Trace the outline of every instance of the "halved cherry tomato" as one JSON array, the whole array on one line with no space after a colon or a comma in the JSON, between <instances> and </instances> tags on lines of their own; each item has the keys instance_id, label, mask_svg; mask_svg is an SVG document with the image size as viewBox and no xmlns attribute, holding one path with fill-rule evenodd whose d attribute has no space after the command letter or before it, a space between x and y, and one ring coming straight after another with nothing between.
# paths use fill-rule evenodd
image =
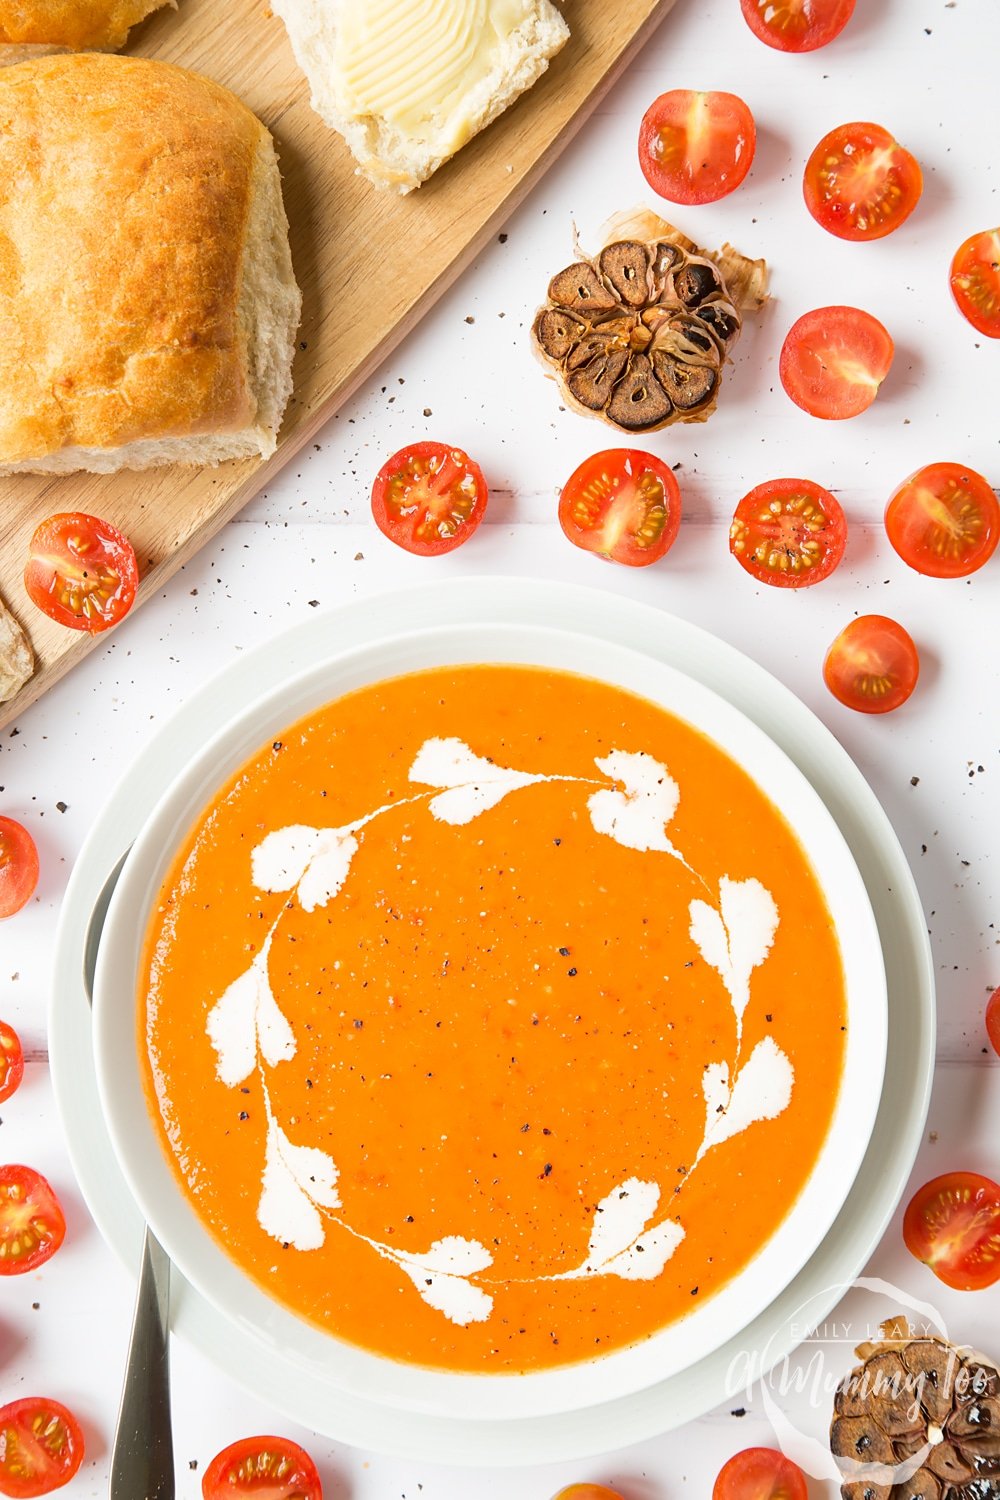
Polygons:
<instances>
[{"instance_id":1,"label":"halved cherry tomato","mask_svg":"<svg viewBox=\"0 0 1000 1500\"><path fill-rule=\"evenodd\" d=\"M314 1463L305 1450L291 1440L272 1436L260 1436L241 1439L227 1447L214 1458L203 1474L202 1489L204 1500L238 1500L242 1497L252 1497L256 1500L322 1500L322 1485Z\"/></svg>"},{"instance_id":2,"label":"halved cherry tomato","mask_svg":"<svg viewBox=\"0 0 1000 1500\"><path fill-rule=\"evenodd\" d=\"M866 615L853 620L834 640L824 661L823 674L828 689L845 706L860 712L875 714L885 713L899 708L912 694L919 676L919 658L915 644L906 630L890 618L878 615Z\"/></svg>"},{"instance_id":3,"label":"halved cherry tomato","mask_svg":"<svg viewBox=\"0 0 1000 1500\"><path fill-rule=\"evenodd\" d=\"M820 485L805 479L782 479L765 482L750 492L738 504L730 530L730 552L757 581L784 588L798 588L814 584L828 577L842 560L846 543L847 525L843 510L834 496Z\"/></svg>"},{"instance_id":4,"label":"halved cherry tomato","mask_svg":"<svg viewBox=\"0 0 1000 1500\"><path fill-rule=\"evenodd\" d=\"M803 1472L795 1463L777 1451L764 1448L751 1448L736 1454L722 1468L713 1487L712 1500L808 1500L807 1484Z\"/></svg>"},{"instance_id":5,"label":"halved cherry tomato","mask_svg":"<svg viewBox=\"0 0 1000 1500\"><path fill-rule=\"evenodd\" d=\"M995 1052L1000 1056L1000 987L993 992L987 1005L986 1012L986 1027L990 1042Z\"/></svg>"},{"instance_id":6,"label":"halved cherry tomato","mask_svg":"<svg viewBox=\"0 0 1000 1500\"><path fill-rule=\"evenodd\" d=\"M674 90L659 96L644 114L639 135L639 163L648 183L657 194L675 203L694 205L714 202L735 190L748 174L755 153L756 133L753 115L743 100L731 93Z\"/></svg>"},{"instance_id":7,"label":"halved cherry tomato","mask_svg":"<svg viewBox=\"0 0 1000 1500\"><path fill-rule=\"evenodd\" d=\"M555 1496L553 1500L622 1500L619 1492L600 1484L584 1483L577 1483L563 1489Z\"/></svg>"},{"instance_id":8,"label":"halved cherry tomato","mask_svg":"<svg viewBox=\"0 0 1000 1500\"><path fill-rule=\"evenodd\" d=\"M23 1049L17 1033L7 1023L0 1021L0 1103L5 1102L14 1094L23 1079L24 1067Z\"/></svg>"},{"instance_id":9,"label":"halved cherry tomato","mask_svg":"<svg viewBox=\"0 0 1000 1500\"><path fill-rule=\"evenodd\" d=\"M132 608L138 584L138 566L134 550L125 535L109 523L85 513L65 513L52 516L41 524L32 537L24 577L25 587L34 604L57 623L78 630L97 634L119 623Z\"/></svg>"},{"instance_id":10,"label":"halved cherry tomato","mask_svg":"<svg viewBox=\"0 0 1000 1500\"><path fill-rule=\"evenodd\" d=\"M904 1241L911 1254L924 1263L949 1287L964 1291L981 1290L1000 1282L1000 1186L990 1178L971 1172L952 1172L931 1180L914 1195L905 1212L903 1224Z\"/></svg>"},{"instance_id":11,"label":"halved cherry tomato","mask_svg":"<svg viewBox=\"0 0 1000 1500\"><path fill-rule=\"evenodd\" d=\"M895 141L882 126L857 121L837 127L821 140L808 160L804 177L804 197L810 213L824 229L840 238L853 241L868 241L882 238L897 229L913 211L922 193L922 172L915 158Z\"/></svg>"},{"instance_id":12,"label":"halved cherry tomato","mask_svg":"<svg viewBox=\"0 0 1000 1500\"><path fill-rule=\"evenodd\" d=\"M903 561L926 577L955 578L974 573L988 561L1000 540L1000 502L987 480L975 471L958 464L945 462L926 466L908 478L892 495L885 511L885 525L890 542Z\"/></svg>"},{"instance_id":13,"label":"halved cherry tomato","mask_svg":"<svg viewBox=\"0 0 1000 1500\"><path fill-rule=\"evenodd\" d=\"M18 1500L27 1500L46 1495L68 1483L77 1473L83 1460L85 1448L83 1435L77 1420L65 1406L54 1400L38 1397L20 1398L0 1409L0 1493Z\"/></svg>"},{"instance_id":14,"label":"halved cherry tomato","mask_svg":"<svg viewBox=\"0 0 1000 1500\"><path fill-rule=\"evenodd\" d=\"M422 556L436 556L449 552L470 538L482 521L488 498L487 484L479 466L460 449L435 442L417 442L397 452L382 467L375 479L372 494L372 515L383 534L410 553Z\"/></svg>"},{"instance_id":15,"label":"halved cherry tomato","mask_svg":"<svg viewBox=\"0 0 1000 1500\"><path fill-rule=\"evenodd\" d=\"M55 1193L45 1178L31 1168L19 1165L2 1165L0 1169L0 1276L22 1274L35 1269L51 1258L63 1243L66 1227L63 1213Z\"/></svg>"},{"instance_id":16,"label":"halved cherry tomato","mask_svg":"<svg viewBox=\"0 0 1000 1500\"><path fill-rule=\"evenodd\" d=\"M15 915L27 904L36 889L39 872L38 854L34 841L23 825L8 817L0 815L0 920Z\"/></svg>"},{"instance_id":17,"label":"halved cherry tomato","mask_svg":"<svg viewBox=\"0 0 1000 1500\"><path fill-rule=\"evenodd\" d=\"M956 253L952 263L950 278L952 293L962 314L975 329L989 338L1000 338L1000 227L977 233L965 241Z\"/></svg>"},{"instance_id":18,"label":"halved cherry tomato","mask_svg":"<svg viewBox=\"0 0 1000 1500\"><path fill-rule=\"evenodd\" d=\"M769 46L783 52L804 53L825 46L839 35L853 15L856 0L741 0L743 16L754 34Z\"/></svg>"},{"instance_id":19,"label":"halved cherry tomato","mask_svg":"<svg viewBox=\"0 0 1000 1500\"><path fill-rule=\"evenodd\" d=\"M871 314L853 307L833 306L816 309L803 315L790 329L781 351L779 373L783 387L793 402L811 415L828 420L843 420L860 414L870 407L893 362L894 342L885 327Z\"/></svg>"},{"instance_id":20,"label":"halved cherry tomato","mask_svg":"<svg viewBox=\"0 0 1000 1500\"><path fill-rule=\"evenodd\" d=\"M663 557L676 539L681 517L681 499L678 484L668 465L643 450L615 449L600 452L585 461L570 477L562 491L559 507L559 521L566 536L577 546L608 560L631 566L649 565Z\"/></svg>"}]
</instances>

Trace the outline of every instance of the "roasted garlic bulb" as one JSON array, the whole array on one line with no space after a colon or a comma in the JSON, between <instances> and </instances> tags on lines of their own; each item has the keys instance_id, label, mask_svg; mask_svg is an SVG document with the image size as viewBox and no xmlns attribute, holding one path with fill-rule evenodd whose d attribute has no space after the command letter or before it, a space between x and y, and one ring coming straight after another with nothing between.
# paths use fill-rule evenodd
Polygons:
<instances>
[{"instance_id":1,"label":"roasted garlic bulb","mask_svg":"<svg viewBox=\"0 0 1000 1500\"><path fill-rule=\"evenodd\" d=\"M547 304L539 312L532 327L536 350L555 371L568 403L629 433L651 432L677 421L705 421L716 406L725 359L741 333L743 310L761 306L766 297L766 268L763 261L749 261L727 245L716 258L702 251L678 231L650 213L619 220L611 228L611 237L596 259L580 258L550 281Z\"/></svg>"},{"instance_id":2,"label":"roasted garlic bulb","mask_svg":"<svg viewBox=\"0 0 1000 1500\"><path fill-rule=\"evenodd\" d=\"M849 1374L837 1389L830 1441L841 1471L843 1500L1000 1500L1000 1374L992 1363L935 1337L911 1337L904 1318L888 1326L884 1342L862 1346L857 1352L863 1363Z\"/></svg>"}]
</instances>

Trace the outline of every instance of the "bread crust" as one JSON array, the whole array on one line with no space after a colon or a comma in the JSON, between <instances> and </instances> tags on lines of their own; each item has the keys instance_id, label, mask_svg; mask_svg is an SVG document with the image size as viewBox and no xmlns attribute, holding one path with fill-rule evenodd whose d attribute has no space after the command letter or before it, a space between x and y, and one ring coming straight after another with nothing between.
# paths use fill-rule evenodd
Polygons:
<instances>
[{"instance_id":1,"label":"bread crust","mask_svg":"<svg viewBox=\"0 0 1000 1500\"><path fill-rule=\"evenodd\" d=\"M262 151L271 152L270 136L254 115L231 94L208 80L165 63L95 54L49 56L0 71L0 465L8 467L71 448L110 450L151 439L234 433L254 427L258 402L251 384L246 317L241 315L244 249Z\"/></svg>"},{"instance_id":2,"label":"bread crust","mask_svg":"<svg viewBox=\"0 0 1000 1500\"><path fill-rule=\"evenodd\" d=\"M175 4L177 0L0 0L0 62L4 55L4 44L53 46L80 49L116 50L124 45L130 28L164 5Z\"/></svg>"}]
</instances>

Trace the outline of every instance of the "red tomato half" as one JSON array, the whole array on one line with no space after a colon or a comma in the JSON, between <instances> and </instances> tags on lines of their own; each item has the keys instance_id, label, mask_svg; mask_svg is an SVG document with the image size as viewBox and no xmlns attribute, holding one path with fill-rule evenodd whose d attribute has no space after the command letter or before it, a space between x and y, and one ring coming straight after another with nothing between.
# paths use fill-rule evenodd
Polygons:
<instances>
[{"instance_id":1,"label":"red tomato half","mask_svg":"<svg viewBox=\"0 0 1000 1500\"><path fill-rule=\"evenodd\" d=\"M830 492L812 481L800 479L779 479L758 486L739 501L730 530L730 552L757 581L784 588L800 588L825 580L841 561L846 545L847 525L841 505Z\"/></svg>"},{"instance_id":2,"label":"red tomato half","mask_svg":"<svg viewBox=\"0 0 1000 1500\"><path fill-rule=\"evenodd\" d=\"M804 197L810 213L824 229L840 238L857 242L880 239L897 229L913 211L922 193L922 172L915 158L895 141L885 129L875 124L859 122L839 126L821 140L808 160L804 177Z\"/></svg>"},{"instance_id":3,"label":"red tomato half","mask_svg":"<svg viewBox=\"0 0 1000 1500\"><path fill-rule=\"evenodd\" d=\"M678 484L670 468L655 456L641 450L615 449L599 452L584 462L571 476L562 491L559 507L559 520L566 537L576 545L603 558L630 566L644 566L662 558L676 539L681 517L681 499Z\"/></svg>"},{"instance_id":4,"label":"red tomato half","mask_svg":"<svg viewBox=\"0 0 1000 1500\"><path fill-rule=\"evenodd\" d=\"M399 451L386 462L374 480L372 499L373 518L384 535L410 553L422 556L436 556L449 552L468 539L482 522L488 499L487 485L480 467L460 449L433 442L418 442Z\"/></svg>"},{"instance_id":5,"label":"red tomato half","mask_svg":"<svg viewBox=\"0 0 1000 1500\"><path fill-rule=\"evenodd\" d=\"M584 1483L570 1485L559 1492L553 1500L623 1500L618 1492L600 1484Z\"/></svg>"},{"instance_id":6,"label":"red tomato half","mask_svg":"<svg viewBox=\"0 0 1000 1500\"><path fill-rule=\"evenodd\" d=\"M716 201L735 190L745 178L753 160L757 141L753 116L744 101L731 93L673 90L658 97L645 113L639 132L639 163L647 181L658 195L675 203L695 205Z\"/></svg>"},{"instance_id":7,"label":"red tomato half","mask_svg":"<svg viewBox=\"0 0 1000 1500\"><path fill-rule=\"evenodd\" d=\"M44 1177L29 1167L17 1165L0 1165L0 1276L22 1274L36 1268L51 1258L63 1243L66 1227L63 1212L54 1191Z\"/></svg>"},{"instance_id":8,"label":"red tomato half","mask_svg":"<svg viewBox=\"0 0 1000 1500\"><path fill-rule=\"evenodd\" d=\"M777 1451L764 1448L751 1448L736 1454L726 1463L716 1479L711 1500L808 1500L808 1491L805 1477L797 1465Z\"/></svg>"},{"instance_id":9,"label":"red tomato half","mask_svg":"<svg viewBox=\"0 0 1000 1500\"><path fill-rule=\"evenodd\" d=\"M23 1050L17 1033L6 1023L0 1021L0 1103L5 1102L15 1093L23 1078L24 1068Z\"/></svg>"},{"instance_id":10,"label":"red tomato half","mask_svg":"<svg viewBox=\"0 0 1000 1500\"><path fill-rule=\"evenodd\" d=\"M986 1027L990 1042L995 1052L1000 1056L1000 987L993 993L987 1005L986 1012Z\"/></svg>"},{"instance_id":11,"label":"red tomato half","mask_svg":"<svg viewBox=\"0 0 1000 1500\"><path fill-rule=\"evenodd\" d=\"M38 854L34 841L26 829L13 819L0 815L0 920L15 915L27 904L36 889L39 872Z\"/></svg>"},{"instance_id":12,"label":"red tomato half","mask_svg":"<svg viewBox=\"0 0 1000 1500\"><path fill-rule=\"evenodd\" d=\"M135 552L123 532L99 518L81 513L68 513L51 516L38 527L31 539L29 560L24 573L25 589L36 606L59 624L90 633L100 633L119 623L132 607L138 584L138 567Z\"/></svg>"},{"instance_id":13,"label":"red tomato half","mask_svg":"<svg viewBox=\"0 0 1000 1500\"><path fill-rule=\"evenodd\" d=\"M1000 502L987 480L972 469L953 463L935 463L916 472L897 489L889 500L885 514L885 527L892 547L908 565L927 577L958 578L975 572L989 560L1000 541Z\"/></svg>"},{"instance_id":14,"label":"red tomato half","mask_svg":"<svg viewBox=\"0 0 1000 1500\"><path fill-rule=\"evenodd\" d=\"M794 324L785 339L780 358L779 372L783 387L793 402L811 415L828 420L842 420L858 415L870 407L893 362L894 342L885 327L872 315L854 307L832 306L809 311Z\"/></svg>"},{"instance_id":15,"label":"red tomato half","mask_svg":"<svg viewBox=\"0 0 1000 1500\"><path fill-rule=\"evenodd\" d=\"M875 714L890 712L901 706L912 694L919 676L919 658L915 644L904 628L890 618L877 615L867 615L855 619L838 635L829 649L823 667L824 679L829 690L843 705L860 712Z\"/></svg>"},{"instance_id":16,"label":"red tomato half","mask_svg":"<svg viewBox=\"0 0 1000 1500\"><path fill-rule=\"evenodd\" d=\"M741 0L741 8L746 22L757 37L768 45L783 52L804 53L825 46L839 35L853 15L856 0Z\"/></svg>"},{"instance_id":17,"label":"red tomato half","mask_svg":"<svg viewBox=\"0 0 1000 1500\"><path fill-rule=\"evenodd\" d=\"M952 293L962 314L975 329L989 338L1000 338L1000 228L977 233L964 242L956 254L952 263L950 278Z\"/></svg>"},{"instance_id":18,"label":"red tomato half","mask_svg":"<svg viewBox=\"0 0 1000 1500\"><path fill-rule=\"evenodd\" d=\"M961 1291L982 1290L1000 1282L1000 1186L991 1179L974 1173L954 1172L936 1178L924 1185L911 1200L905 1212L903 1226L904 1241L911 1254L924 1263L948 1286Z\"/></svg>"},{"instance_id":19,"label":"red tomato half","mask_svg":"<svg viewBox=\"0 0 1000 1500\"><path fill-rule=\"evenodd\" d=\"M291 1440L272 1436L242 1438L220 1452L209 1465L202 1478L203 1500L239 1500L243 1497L251 1497L255 1500L322 1500L322 1485L314 1463L305 1450Z\"/></svg>"},{"instance_id":20,"label":"red tomato half","mask_svg":"<svg viewBox=\"0 0 1000 1500\"><path fill-rule=\"evenodd\" d=\"M29 1397L20 1399L0 1408L0 1493L18 1500L27 1500L48 1494L66 1484L77 1474L84 1456L83 1434L75 1417L59 1402L45 1398Z\"/></svg>"}]
</instances>

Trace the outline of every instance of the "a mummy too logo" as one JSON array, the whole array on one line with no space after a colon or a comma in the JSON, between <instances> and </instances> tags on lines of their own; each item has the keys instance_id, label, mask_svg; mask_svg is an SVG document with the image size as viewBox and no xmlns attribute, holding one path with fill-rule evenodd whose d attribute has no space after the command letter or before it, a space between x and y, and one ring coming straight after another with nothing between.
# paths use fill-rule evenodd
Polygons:
<instances>
[{"instance_id":1,"label":"a mummy too logo","mask_svg":"<svg viewBox=\"0 0 1000 1500\"><path fill-rule=\"evenodd\" d=\"M728 1371L727 1395L745 1393L759 1403L772 1425L781 1451L813 1478L837 1483L854 1500L1000 1500L1000 1375L995 1362L968 1345L953 1342L938 1311L882 1280L863 1278L849 1284L828 1287L800 1307L763 1349L734 1356ZM781 1356L776 1338L795 1339L796 1349ZM819 1316L836 1298L837 1312Z\"/></svg>"}]
</instances>

